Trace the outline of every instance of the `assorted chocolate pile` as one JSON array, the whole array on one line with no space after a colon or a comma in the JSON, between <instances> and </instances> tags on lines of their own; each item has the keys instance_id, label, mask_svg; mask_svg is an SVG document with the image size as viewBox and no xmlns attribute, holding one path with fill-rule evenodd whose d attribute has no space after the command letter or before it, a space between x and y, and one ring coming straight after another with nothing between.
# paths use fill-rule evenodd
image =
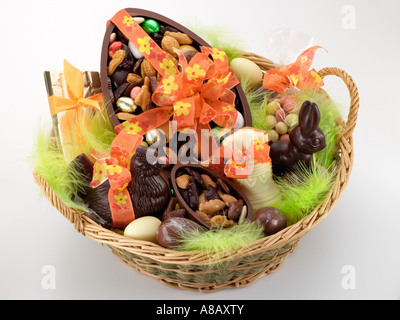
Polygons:
<instances>
[{"instance_id":1,"label":"assorted chocolate pile","mask_svg":"<svg viewBox=\"0 0 400 320\"><path fill-rule=\"evenodd\" d=\"M196 221L208 228L219 228L230 227L243 222L247 218L247 212L251 212L251 206L246 197L234 187L231 182L200 166L194 165L187 166L183 165L179 165L172 170L171 182L179 202L182 208L186 209L187 213Z\"/></svg>"}]
</instances>

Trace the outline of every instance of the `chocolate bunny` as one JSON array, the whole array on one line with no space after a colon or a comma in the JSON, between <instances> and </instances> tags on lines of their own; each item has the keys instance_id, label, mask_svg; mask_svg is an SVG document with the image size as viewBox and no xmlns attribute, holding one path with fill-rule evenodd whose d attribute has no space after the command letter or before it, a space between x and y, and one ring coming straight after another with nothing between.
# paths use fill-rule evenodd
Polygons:
<instances>
[{"instance_id":1,"label":"chocolate bunny","mask_svg":"<svg viewBox=\"0 0 400 320\"><path fill-rule=\"evenodd\" d=\"M278 176L282 176L300 162L309 167L313 154L325 148L326 146L324 133L318 128L320 120L320 114L318 106L316 104L309 101L305 101L302 106L299 113L299 123L292 130L289 135L291 141L274 141L270 143L270 156L272 160L273 173Z\"/></svg>"}]
</instances>

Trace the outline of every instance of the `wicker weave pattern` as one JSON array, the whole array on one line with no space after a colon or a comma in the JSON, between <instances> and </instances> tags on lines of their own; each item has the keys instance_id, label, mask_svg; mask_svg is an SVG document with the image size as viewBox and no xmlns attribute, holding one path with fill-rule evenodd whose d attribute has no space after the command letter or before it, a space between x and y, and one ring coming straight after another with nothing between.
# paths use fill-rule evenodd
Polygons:
<instances>
[{"instance_id":1,"label":"wicker weave pattern","mask_svg":"<svg viewBox=\"0 0 400 320\"><path fill-rule=\"evenodd\" d=\"M43 178L34 174L35 181L54 207L66 217L73 224L77 231L99 243L108 245L116 256L133 269L149 276L166 285L177 288L206 292L215 291L228 288L248 286L261 277L277 270L288 255L295 250L301 237L323 220L335 205L348 182L353 162L353 142L352 135L356 124L359 105L358 90L351 77L344 71L338 68L324 68L319 73L322 78L329 75L337 76L343 80L349 91L351 100L348 118L345 128L339 138L340 158L338 165L338 175L335 183L325 201L318 206L313 212L297 223L271 236L259 240L248 245L233 249L228 256L218 260L218 264L212 264L212 253L198 252L182 252L165 249L156 244L126 238L110 230L103 228L87 217L84 213L67 207L56 195ZM274 63L258 55L246 53L245 57L253 61L260 66L264 71L275 67Z\"/></svg>"}]
</instances>

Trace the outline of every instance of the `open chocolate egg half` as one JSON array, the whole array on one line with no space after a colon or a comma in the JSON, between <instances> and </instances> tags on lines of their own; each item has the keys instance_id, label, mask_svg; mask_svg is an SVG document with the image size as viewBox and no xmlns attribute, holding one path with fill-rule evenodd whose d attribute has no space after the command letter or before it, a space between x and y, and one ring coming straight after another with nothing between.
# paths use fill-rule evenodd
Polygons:
<instances>
[{"instance_id":1,"label":"open chocolate egg half","mask_svg":"<svg viewBox=\"0 0 400 320\"><path fill-rule=\"evenodd\" d=\"M129 42L113 23L110 21L107 27L102 46L100 72L102 89L109 116L115 127L129 118L130 114L138 114L142 112L141 107L135 104L132 105L132 98L136 93L132 91L135 86L139 86L142 80L140 76L146 66L141 66L140 57L135 57L129 47ZM156 13L145 10L133 8L129 8L125 9L133 18L138 17L142 18L146 21L156 22L156 27L160 25L160 31L156 28L152 30L153 25L145 26L152 31L148 34L157 42L161 42L160 38L167 29L171 32L179 32L185 34L194 41L189 46L201 52L201 46L210 47L206 42L190 30L170 19ZM252 126L252 121L251 114L247 100L242 88L239 84L230 90L236 95L235 104L236 110L243 115L244 122L244 126ZM123 67L117 67L117 69L110 77L108 70L111 59L110 54L112 55L114 51L123 49L126 53L124 60L122 63ZM154 87L157 83L157 76L151 76L150 88ZM132 74L129 83L127 79L128 74ZM117 107L117 102L119 98L127 98L120 100ZM110 45L117 42L113 49ZM121 111L122 110L127 110L127 112ZM147 93L147 100L149 95Z\"/></svg>"},{"instance_id":2,"label":"open chocolate egg half","mask_svg":"<svg viewBox=\"0 0 400 320\"><path fill-rule=\"evenodd\" d=\"M178 200L179 205L186 210L191 219L210 229L215 226L218 227L228 227L235 224L242 223L244 219L251 220L253 213L252 205L246 196L228 179L209 169L200 165L192 164L176 164L171 171L171 183L175 194ZM221 221L224 223L222 226Z\"/></svg>"}]
</instances>

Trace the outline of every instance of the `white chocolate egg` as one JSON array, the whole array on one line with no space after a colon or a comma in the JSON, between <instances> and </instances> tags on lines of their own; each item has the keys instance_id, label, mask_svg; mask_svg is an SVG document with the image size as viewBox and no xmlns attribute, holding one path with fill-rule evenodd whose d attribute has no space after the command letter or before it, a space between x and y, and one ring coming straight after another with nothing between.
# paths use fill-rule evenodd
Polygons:
<instances>
[{"instance_id":1,"label":"white chocolate egg","mask_svg":"<svg viewBox=\"0 0 400 320\"><path fill-rule=\"evenodd\" d=\"M253 62L247 59L243 58L233 58L230 64L231 69L233 70L238 79L242 83L247 83L249 87L254 87L261 84L263 79L263 73L259 66Z\"/></svg>"},{"instance_id":2,"label":"white chocolate egg","mask_svg":"<svg viewBox=\"0 0 400 320\"><path fill-rule=\"evenodd\" d=\"M125 228L124 232L124 236L134 239L139 240L148 241L156 243L157 242L156 238L159 226L160 226L161 222L158 218L151 216L145 216L137 219L133 221Z\"/></svg>"}]
</instances>

